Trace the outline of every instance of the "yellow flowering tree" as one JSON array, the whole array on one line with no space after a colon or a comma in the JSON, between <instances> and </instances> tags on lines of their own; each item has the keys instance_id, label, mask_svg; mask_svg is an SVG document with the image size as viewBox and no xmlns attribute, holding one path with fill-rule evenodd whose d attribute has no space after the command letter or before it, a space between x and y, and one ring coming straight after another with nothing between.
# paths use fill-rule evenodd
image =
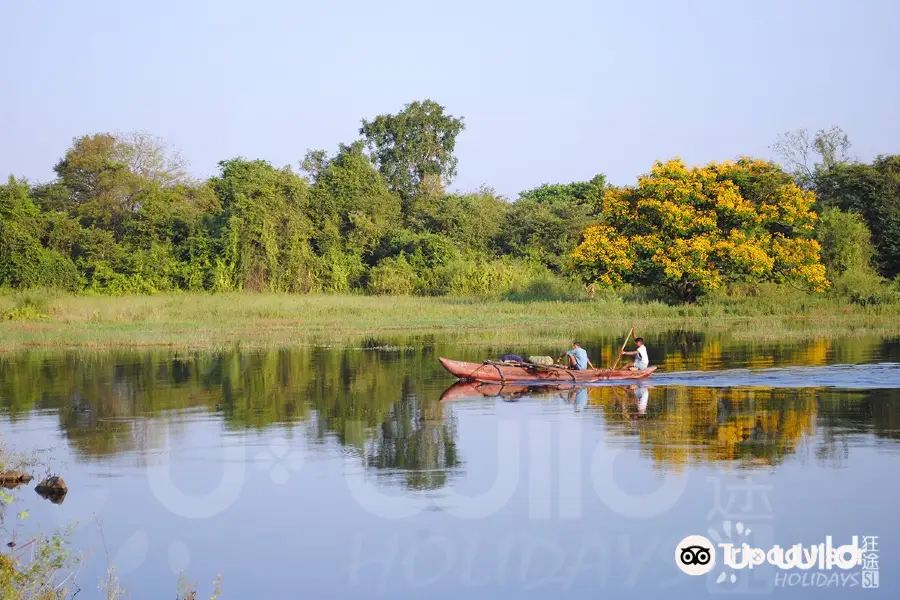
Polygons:
<instances>
[{"instance_id":1,"label":"yellow flowering tree","mask_svg":"<svg viewBox=\"0 0 900 600\"><path fill-rule=\"evenodd\" d=\"M691 301L730 282L741 281L789 281L815 291L823 291L829 284L819 257L820 247L814 236L813 193L800 189L775 163L743 157L736 162L711 163L705 166L689 168L679 159L656 163L649 174L640 177L637 186L610 189L605 196L602 222L586 229L581 243L571 254L571 266L584 280L610 286L626 283L662 286L678 299Z\"/></svg>"}]
</instances>

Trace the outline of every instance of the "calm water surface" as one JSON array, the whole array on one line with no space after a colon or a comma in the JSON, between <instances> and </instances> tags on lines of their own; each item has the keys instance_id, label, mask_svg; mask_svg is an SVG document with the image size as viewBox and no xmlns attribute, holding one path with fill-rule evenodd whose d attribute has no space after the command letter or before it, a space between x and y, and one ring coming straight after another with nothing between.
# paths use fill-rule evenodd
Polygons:
<instances>
[{"instance_id":1,"label":"calm water surface","mask_svg":"<svg viewBox=\"0 0 900 600\"><path fill-rule=\"evenodd\" d=\"M746 345L700 332L647 336L651 360L661 371L647 384L564 388L461 385L438 366L438 355L477 361L507 352L559 355L564 348L473 348L454 345L451 339L371 340L356 349L307 348L276 352L174 353L170 352L30 353L0 356L0 437L13 450L39 453L71 488L60 505L39 498L28 485L17 492L18 503L32 514L22 527L47 530L77 522L73 547L93 553L78 577L85 598L98 597L97 582L108 566L95 515L101 522L109 557L133 599L172 597L180 570L206 594L220 571L226 598L351 597L428 598L571 597L693 598L699 595L756 593L792 597L896 597L900 590L900 525L896 519L900 483L900 339L877 339ZM838 546L857 536L878 536L880 588L837 587L831 570L817 580L825 589L790 580L770 566L735 572L718 563L708 576L688 577L674 565L676 544L693 533L718 541L747 540L761 547L819 544L830 534ZM595 338L587 347L595 363L607 364L620 340ZM7 525L6 537L28 535Z\"/></svg>"}]
</instances>

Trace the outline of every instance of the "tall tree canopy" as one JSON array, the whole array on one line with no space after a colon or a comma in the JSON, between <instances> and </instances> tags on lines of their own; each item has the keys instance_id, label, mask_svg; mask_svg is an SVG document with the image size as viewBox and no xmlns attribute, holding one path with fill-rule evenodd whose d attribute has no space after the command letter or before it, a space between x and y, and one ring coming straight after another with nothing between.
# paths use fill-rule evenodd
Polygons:
<instances>
[{"instance_id":1,"label":"tall tree canopy","mask_svg":"<svg viewBox=\"0 0 900 600\"><path fill-rule=\"evenodd\" d=\"M143 133L131 133L116 135L107 132L76 138L66 154L54 167L59 182L68 192L68 205L62 208L77 209L94 202L92 211L103 210L120 213L138 208L136 198L141 190L151 185L166 187L191 183L186 171L186 163L177 152L171 152L159 138Z\"/></svg>"},{"instance_id":2,"label":"tall tree canopy","mask_svg":"<svg viewBox=\"0 0 900 600\"><path fill-rule=\"evenodd\" d=\"M378 115L371 121L363 120L359 132L363 137L379 170L390 188L407 203L422 190L423 186L433 188L436 181L448 186L456 174L458 159L454 155L457 136L465 129L464 120L445 113L444 107L429 99L409 103L399 113Z\"/></svg>"}]
</instances>

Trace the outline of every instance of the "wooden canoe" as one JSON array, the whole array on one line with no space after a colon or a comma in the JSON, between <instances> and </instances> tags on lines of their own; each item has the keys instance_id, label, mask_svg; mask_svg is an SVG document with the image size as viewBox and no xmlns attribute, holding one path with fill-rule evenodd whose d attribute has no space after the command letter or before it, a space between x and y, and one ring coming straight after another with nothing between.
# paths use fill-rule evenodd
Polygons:
<instances>
[{"instance_id":1,"label":"wooden canoe","mask_svg":"<svg viewBox=\"0 0 900 600\"><path fill-rule=\"evenodd\" d=\"M459 379L492 383L523 382L584 383L596 383L614 380L636 380L647 379L658 368L653 366L641 371L632 371L626 368L618 369L598 369L574 370L559 366L549 366L526 363L506 363L491 361L476 363L452 360L440 357L439 362L444 368Z\"/></svg>"}]
</instances>

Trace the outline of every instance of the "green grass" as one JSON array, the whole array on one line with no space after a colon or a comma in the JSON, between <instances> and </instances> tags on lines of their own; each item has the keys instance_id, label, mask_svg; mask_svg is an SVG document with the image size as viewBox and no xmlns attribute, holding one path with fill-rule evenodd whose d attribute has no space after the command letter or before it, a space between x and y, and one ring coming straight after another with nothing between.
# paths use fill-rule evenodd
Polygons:
<instances>
[{"instance_id":1,"label":"green grass","mask_svg":"<svg viewBox=\"0 0 900 600\"><path fill-rule=\"evenodd\" d=\"M517 301L441 297L437 298L263 294L168 294L118 297L41 294L36 292L0 296L0 314L13 315L0 321L0 351L40 348L168 347L190 349L214 349L232 347L271 348L304 345L352 345L367 339L401 342L436 334L463 344L490 345L500 342L529 342L566 343L575 335L598 331L625 333L633 324L641 332L676 329L727 330L734 338L755 341L865 335L900 335L900 304L861 306L830 298L771 289L758 296L722 297L704 304L673 306L653 301L626 301L614 294L568 301Z\"/></svg>"}]
</instances>

